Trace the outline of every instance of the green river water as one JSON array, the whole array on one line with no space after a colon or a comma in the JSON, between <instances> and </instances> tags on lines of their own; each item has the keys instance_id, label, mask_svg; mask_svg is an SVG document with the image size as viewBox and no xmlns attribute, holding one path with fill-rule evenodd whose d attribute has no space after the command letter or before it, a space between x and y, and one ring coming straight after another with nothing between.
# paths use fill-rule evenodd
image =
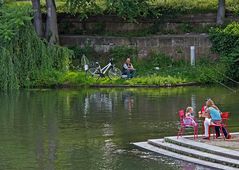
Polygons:
<instances>
[{"instance_id":1,"label":"green river water","mask_svg":"<svg viewBox=\"0 0 239 170\"><path fill-rule=\"evenodd\" d=\"M144 141L150 138L159 138L177 134L177 123L178 121L177 112L180 108L184 108L191 105L199 111L206 98L211 97L221 109L223 111L228 111L231 113L229 123L230 131L239 131L239 93L232 93L226 89L217 87L185 87L183 88L141 89L84 89L36 90L23 90L6 93L1 93L0 108L0 169L21 170L29 169L70 170L96 170L100 169L113 170L121 170L160 169L164 170L171 169L205 169L204 167L198 166L168 158L138 149L131 144L133 142Z\"/></svg>"}]
</instances>

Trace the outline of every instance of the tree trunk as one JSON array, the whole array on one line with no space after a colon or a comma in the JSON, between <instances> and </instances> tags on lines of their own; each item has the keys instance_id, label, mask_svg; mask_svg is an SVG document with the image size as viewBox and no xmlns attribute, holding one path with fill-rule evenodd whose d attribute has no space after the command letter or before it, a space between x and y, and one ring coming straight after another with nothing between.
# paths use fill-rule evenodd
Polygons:
<instances>
[{"instance_id":1,"label":"tree trunk","mask_svg":"<svg viewBox=\"0 0 239 170\"><path fill-rule=\"evenodd\" d=\"M46 0L47 13L46 26L46 32L45 34L46 38L50 44L58 44L59 42L58 28L57 23L57 18L56 9L55 0Z\"/></svg>"},{"instance_id":2,"label":"tree trunk","mask_svg":"<svg viewBox=\"0 0 239 170\"><path fill-rule=\"evenodd\" d=\"M40 0L30 0L32 1L32 5L34 12L34 24L35 30L37 34L39 37L43 37L43 32L42 19L42 15L40 7Z\"/></svg>"},{"instance_id":3,"label":"tree trunk","mask_svg":"<svg viewBox=\"0 0 239 170\"><path fill-rule=\"evenodd\" d=\"M218 0L218 4L217 19L217 25L223 25L224 24L225 16L225 0Z\"/></svg>"}]
</instances>

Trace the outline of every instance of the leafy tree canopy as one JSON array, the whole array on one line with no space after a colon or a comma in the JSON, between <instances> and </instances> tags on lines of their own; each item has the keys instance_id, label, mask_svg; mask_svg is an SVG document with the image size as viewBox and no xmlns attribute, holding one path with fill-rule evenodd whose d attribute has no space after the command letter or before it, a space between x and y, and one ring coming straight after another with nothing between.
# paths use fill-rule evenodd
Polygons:
<instances>
[{"instance_id":1,"label":"leafy tree canopy","mask_svg":"<svg viewBox=\"0 0 239 170\"><path fill-rule=\"evenodd\" d=\"M132 21L136 21L136 18L140 17L151 16L159 16L159 14L158 10L151 5L149 4L153 1L151 0L105 0L103 5L105 6L106 10L106 12L110 13L114 13L123 18ZM87 13L83 11L91 11L88 9L92 9L92 13L98 13L95 11L97 11L101 12L101 8L98 4L96 0L67 0L67 4L72 12L82 11L82 13L86 15L82 17L87 17Z\"/></svg>"}]
</instances>

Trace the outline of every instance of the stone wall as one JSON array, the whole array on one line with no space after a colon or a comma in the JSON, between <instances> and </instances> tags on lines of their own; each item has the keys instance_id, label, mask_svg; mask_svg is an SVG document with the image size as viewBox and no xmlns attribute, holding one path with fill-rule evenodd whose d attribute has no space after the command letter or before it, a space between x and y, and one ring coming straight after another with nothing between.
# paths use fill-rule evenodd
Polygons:
<instances>
[{"instance_id":1,"label":"stone wall","mask_svg":"<svg viewBox=\"0 0 239 170\"><path fill-rule=\"evenodd\" d=\"M204 27L208 25L212 25L215 24L216 18L216 13L209 13L207 14L185 15L176 17L166 16L162 19L156 19L144 18L138 19L137 23L128 22L117 16L113 15L104 15L90 16L86 19L82 20L79 16L73 16L65 14L59 14L58 17L59 32L62 34L90 34L88 33L95 34L99 34L103 32L109 32L113 33L118 32L125 32L138 31L152 28L152 26L156 27L160 27L160 28L170 32L174 32L185 24L189 23L193 26L198 27Z\"/></svg>"},{"instance_id":2,"label":"stone wall","mask_svg":"<svg viewBox=\"0 0 239 170\"><path fill-rule=\"evenodd\" d=\"M107 53L112 48L116 46L128 46L137 48L139 57L142 58L147 57L149 53L155 51L162 52L171 56L176 59L180 58L188 60L190 56L190 46L195 46L196 50L196 55L197 57L213 55L210 50L211 45L207 34L185 34L186 31L180 32L181 27L188 27L196 28L200 30L207 27L215 24L216 20L216 13L209 13L207 14L200 14L186 15L174 17L166 16L163 20L144 18L139 19L137 23L133 23L126 21L121 18L114 15L105 15L89 16L89 18L83 20L78 16L73 16L65 14L59 14L58 18L60 34L60 41L62 45L71 46L79 46L83 47L84 45L89 44L93 47L96 52L103 53ZM167 34L171 32L182 35L159 35L143 37L122 37L100 36L97 35L105 35L104 33L115 32L115 33L122 32L135 32L145 30L153 27L151 26L159 28L157 30L165 29L166 32L162 31L158 34ZM227 13L226 18L227 22L234 21L239 21L239 17L236 17L229 13ZM91 35L95 35L97 36L89 36Z\"/></svg>"},{"instance_id":3,"label":"stone wall","mask_svg":"<svg viewBox=\"0 0 239 170\"><path fill-rule=\"evenodd\" d=\"M208 38L208 34L186 34L184 35L162 35L158 36L138 37L134 37L130 38L126 37L115 37L93 36L81 36L61 35L60 40L61 44L67 46L79 46L83 47L86 43L93 47L96 52L102 53L106 53L112 48L116 46L123 46L123 45L137 48L138 52L138 57L143 58L147 57L149 53L155 51L162 52L171 56L175 59L181 58L182 59L189 60L190 56L190 46L195 46L196 50L196 56L198 57L212 55L210 50L211 44Z\"/></svg>"},{"instance_id":4,"label":"stone wall","mask_svg":"<svg viewBox=\"0 0 239 170\"><path fill-rule=\"evenodd\" d=\"M149 18L139 18L136 23L129 22L115 15L102 15L90 16L86 19L81 19L78 15L73 16L68 14L58 14L58 18L59 32L62 34L78 34L82 35L86 34L87 35L91 34L93 35L97 34L98 35L106 32L107 33L111 32L112 33L125 32L140 31L150 29L153 27L153 29L158 29L162 32L171 32L180 33L186 31L180 31L182 28L183 30L187 27L199 28L202 29L215 25L216 21L216 13L205 13L203 14L192 14L177 16L164 16L164 18L155 19ZM233 20L239 20L239 17L236 17L229 13L228 12L226 18L228 23Z\"/></svg>"}]
</instances>

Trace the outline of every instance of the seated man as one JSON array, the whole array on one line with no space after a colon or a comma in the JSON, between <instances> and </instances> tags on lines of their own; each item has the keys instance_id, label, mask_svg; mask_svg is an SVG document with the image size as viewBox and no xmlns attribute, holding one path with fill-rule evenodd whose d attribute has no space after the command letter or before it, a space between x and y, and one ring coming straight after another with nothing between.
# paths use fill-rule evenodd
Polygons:
<instances>
[{"instance_id":1,"label":"seated man","mask_svg":"<svg viewBox=\"0 0 239 170\"><path fill-rule=\"evenodd\" d=\"M123 68L122 73L123 75L127 75L127 78L133 78L135 75L135 71L136 71L133 66L131 62L130 58L127 58L125 63L123 64Z\"/></svg>"}]
</instances>

